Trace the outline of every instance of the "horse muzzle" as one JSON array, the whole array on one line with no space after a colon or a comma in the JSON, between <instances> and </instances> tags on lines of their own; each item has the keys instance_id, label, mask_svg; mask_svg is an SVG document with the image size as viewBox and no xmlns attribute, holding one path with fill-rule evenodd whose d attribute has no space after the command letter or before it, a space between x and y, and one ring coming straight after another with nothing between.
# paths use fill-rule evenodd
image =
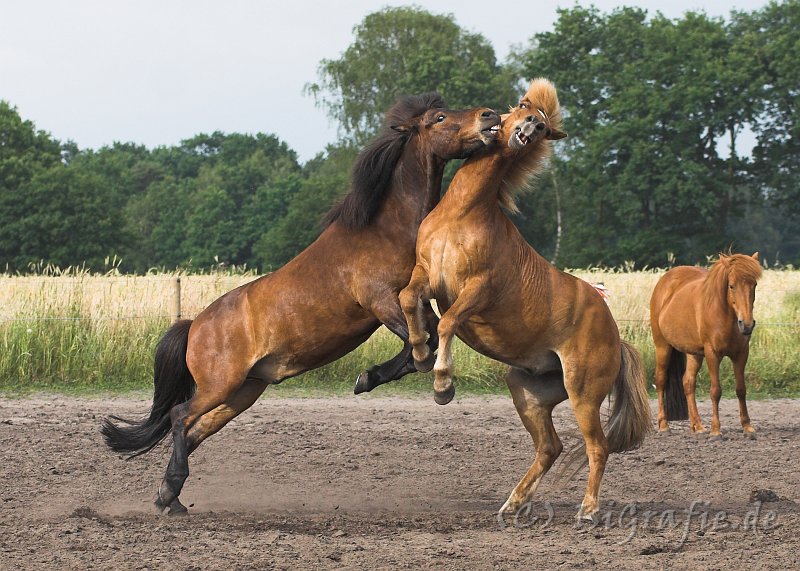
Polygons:
<instances>
[{"instance_id":1,"label":"horse muzzle","mask_svg":"<svg viewBox=\"0 0 800 571\"><path fill-rule=\"evenodd\" d=\"M744 320L738 319L737 323L739 330L744 336L750 336L752 333L756 325L756 321L754 319L751 324L745 324Z\"/></svg>"}]
</instances>

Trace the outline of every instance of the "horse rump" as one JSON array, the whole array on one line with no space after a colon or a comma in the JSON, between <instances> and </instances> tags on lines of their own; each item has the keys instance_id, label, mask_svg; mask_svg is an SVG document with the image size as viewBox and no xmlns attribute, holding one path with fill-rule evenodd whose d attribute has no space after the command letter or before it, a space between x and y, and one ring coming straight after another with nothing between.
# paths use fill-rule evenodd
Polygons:
<instances>
[{"instance_id":1,"label":"horse rump","mask_svg":"<svg viewBox=\"0 0 800 571\"><path fill-rule=\"evenodd\" d=\"M180 320L167 330L158 344L155 353L154 376L154 393L152 406L148 416L139 420L131 420L113 416L104 419L101 432L108 447L117 452L130 454L130 458L146 453L164 439L171 429L170 411L173 407L190 399L195 392L195 383L186 363L186 354L188 343L188 335L192 320Z\"/></svg>"},{"instance_id":2,"label":"horse rump","mask_svg":"<svg viewBox=\"0 0 800 571\"><path fill-rule=\"evenodd\" d=\"M679 420L688 420L688 405L686 396L684 391L683 378L686 368L686 355L674 348L671 353L667 371L667 376L664 399L665 401L665 411L668 421Z\"/></svg>"}]
</instances>

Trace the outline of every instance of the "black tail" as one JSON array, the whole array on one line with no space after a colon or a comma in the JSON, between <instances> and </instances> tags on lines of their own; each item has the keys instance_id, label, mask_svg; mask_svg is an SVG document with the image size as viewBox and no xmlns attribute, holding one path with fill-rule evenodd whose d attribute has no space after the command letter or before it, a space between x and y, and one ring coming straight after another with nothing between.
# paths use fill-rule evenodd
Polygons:
<instances>
[{"instance_id":1,"label":"black tail","mask_svg":"<svg viewBox=\"0 0 800 571\"><path fill-rule=\"evenodd\" d=\"M180 320L168 329L158 344L155 353L153 402L149 416L138 421L112 416L104 420L101 430L106 444L115 452L130 453L132 457L146 453L156 446L171 430L170 412L173 407L190 399L195 392L195 382L186 364L186 356L191 320Z\"/></svg>"},{"instance_id":2,"label":"black tail","mask_svg":"<svg viewBox=\"0 0 800 571\"><path fill-rule=\"evenodd\" d=\"M670 358L667 374L667 380L665 390L665 411L667 416L667 420L688 420L688 406L682 380L686 367L686 354L673 349Z\"/></svg>"}]
</instances>

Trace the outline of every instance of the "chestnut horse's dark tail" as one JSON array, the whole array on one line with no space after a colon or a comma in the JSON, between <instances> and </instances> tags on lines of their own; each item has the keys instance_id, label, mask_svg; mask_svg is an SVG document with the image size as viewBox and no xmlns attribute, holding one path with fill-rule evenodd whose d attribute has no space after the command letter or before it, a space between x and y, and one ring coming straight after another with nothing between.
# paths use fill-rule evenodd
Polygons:
<instances>
[{"instance_id":1,"label":"chestnut horse's dark tail","mask_svg":"<svg viewBox=\"0 0 800 571\"><path fill-rule=\"evenodd\" d=\"M114 416L105 419L101 429L105 442L112 450L122 453L129 453L133 457L146 453L156 446L171 430L170 412L173 407L190 399L195 392L195 383L186 363L189 330L192 320L180 320L168 329L158 344L155 353L153 402L149 416L139 420L128 420Z\"/></svg>"},{"instance_id":2,"label":"chestnut horse's dark tail","mask_svg":"<svg viewBox=\"0 0 800 571\"><path fill-rule=\"evenodd\" d=\"M668 421L677 420L688 420L688 406L683 384L683 377L686 367L686 355L673 348L668 365L667 376L664 398L665 402L665 411Z\"/></svg>"}]
</instances>

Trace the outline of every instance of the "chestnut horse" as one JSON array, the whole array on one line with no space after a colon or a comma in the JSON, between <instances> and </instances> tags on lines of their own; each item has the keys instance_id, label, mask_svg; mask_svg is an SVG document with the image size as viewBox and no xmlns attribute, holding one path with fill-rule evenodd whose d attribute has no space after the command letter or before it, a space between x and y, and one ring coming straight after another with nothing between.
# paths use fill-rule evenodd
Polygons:
<instances>
[{"instance_id":1,"label":"chestnut horse","mask_svg":"<svg viewBox=\"0 0 800 571\"><path fill-rule=\"evenodd\" d=\"M695 399L696 377L705 356L710 374L712 411L711 436L720 436L719 403L721 392L719 369L721 359L727 355L732 360L742 427L745 435L754 435L754 430L747 410L744 372L749 353L749 343L755 323L753 312L756 284L762 273L757 251L753 256L738 254L727 255L721 254L710 270L689 266L681 266L671 269L660 278L653 292L650 303L650 321L656 352L656 366L655 379L659 405L658 424L660 432L669 430L668 420L690 420L691 432L702 433L706 431L700 420Z\"/></svg>"},{"instance_id":2,"label":"chestnut horse","mask_svg":"<svg viewBox=\"0 0 800 571\"><path fill-rule=\"evenodd\" d=\"M154 503L160 511L185 512L178 497L189 472L188 457L198 445L255 402L266 387L338 359L365 341L382 323L405 341L408 330L398 300L398 292L407 283L414 264L414 246L419 223L438 201L446 160L465 157L493 141L501 118L492 109L447 110L438 94L402 98L386 115L383 132L360 155L354 167L352 191L326 215L327 226L318 239L281 269L229 292L212 303L192 321L180 321L167 331L156 350L153 405L148 417L140 421L106 420L102 429L107 445L116 451L138 455L151 450L171 431L174 450ZM398 356L367 374L367 384L379 384L415 370L408 345Z\"/></svg>"},{"instance_id":3,"label":"chestnut horse","mask_svg":"<svg viewBox=\"0 0 800 571\"><path fill-rule=\"evenodd\" d=\"M407 319L414 357L420 370L430 370L434 358L427 344L424 302L434 297L442 313L438 326L439 350L434 366L436 403L445 404L453 398L451 341L455 334L477 351L511 366L506 381L523 424L531 435L537 452L533 464L502 507L500 513L514 512L526 503L563 449L552 422L552 409L569 397L586 445L590 474L587 489L578 517L591 520L598 510L599 486L609 452L625 451L638 446L652 427L643 367L635 349L620 340L617 326L603 298L588 283L555 269L526 242L503 209L515 211L514 192L531 174L541 168L550 151L550 140L562 139L560 107L554 86L545 79L534 80L517 108L503 118L497 144L472 155L457 172L444 198L422 223L417 240L417 261L410 283L399 295ZM605 435L599 411L606 396L613 392L615 399Z\"/></svg>"}]
</instances>

